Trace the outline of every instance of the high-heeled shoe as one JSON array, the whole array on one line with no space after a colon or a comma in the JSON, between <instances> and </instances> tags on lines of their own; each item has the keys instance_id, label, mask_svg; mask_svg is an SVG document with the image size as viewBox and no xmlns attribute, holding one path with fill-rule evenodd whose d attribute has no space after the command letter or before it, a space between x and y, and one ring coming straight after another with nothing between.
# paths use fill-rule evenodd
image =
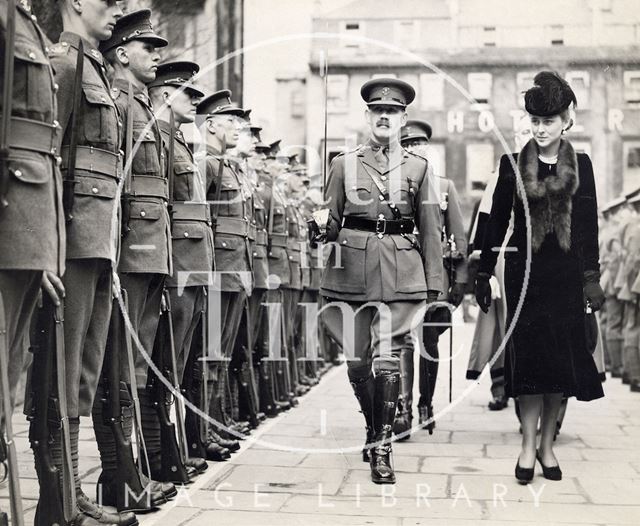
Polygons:
<instances>
[{"instance_id":1,"label":"high-heeled shoe","mask_svg":"<svg viewBox=\"0 0 640 526\"><path fill-rule=\"evenodd\" d=\"M520 467L519 462L519 458L517 464L515 468L515 476L520 484L527 484L533 480L534 474L534 468L524 468Z\"/></svg>"},{"instance_id":2,"label":"high-heeled shoe","mask_svg":"<svg viewBox=\"0 0 640 526\"><path fill-rule=\"evenodd\" d=\"M543 471L543 475L546 479L554 481L558 481L562 480L562 472L559 465L549 467L544 465L541 458L540 452L536 450L536 458L540 464Z\"/></svg>"}]
</instances>

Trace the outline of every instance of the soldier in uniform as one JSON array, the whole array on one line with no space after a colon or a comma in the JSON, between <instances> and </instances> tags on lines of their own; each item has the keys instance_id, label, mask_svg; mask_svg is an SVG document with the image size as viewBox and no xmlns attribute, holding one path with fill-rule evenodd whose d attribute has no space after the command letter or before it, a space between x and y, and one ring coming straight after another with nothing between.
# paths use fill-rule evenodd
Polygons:
<instances>
[{"instance_id":1,"label":"soldier in uniform","mask_svg":"<svg viewBox=\"0 0 640 526\"><path fill-rule=\"evenodd\" d=\"M66 293L64 331L66 359L66 385L71 446L78 507L83 514L102 524L137 525L136 517L131 512L116 514L107 512L93 502L82 492L78 475L78 437L81 417L90 416L102 368L111 311L113 287L112 275L117 259L120 229L119 220L118 184L122 171L120 151L122 133L119 115L111 94L104 58L98 49L100 42L110 38L117 19L123 14L117 1L86 0L83 4L66 0L60 2L64 30L59 42L49 51L58 86L59 120L62 127L62 165L67 238L66 269L63 279ZM59 436L54 435L51 450L54 461L62 471Z\"/></svg>"},{"instance_id":2,"label":"soldier in uniform","mask_svg":"<svg viewBox=\"0 0 640 526\"><path fill-rule=\"evenodd\" d=\"M327 240L335 242L322 279L321 294L331 302L322 313L327 330L341 345L347 358L349 379L366 420L367 438L364 454L369 457L372 480L376 483L395 483L390 442L399 393L399 355L409 332L420 324L425 313L425 300L433 303L444 289L443 278L440 211L428 160L403 150L398 141L400 129L407 122L406 107L415 97L415 90L403 80L387 78L369 80L361 89L361 94L368 107L364 115L371 132L368 142L356 150L337 156L331 163L326 198L332 217L327 226ZM354 326L345 326L337 302L352 316Z\"/></svg>"},{"instance_id":3,"label":"soldier in uniform","mask_svg":"<svg viewBox=\"0 0 640 526\"><path fill-rule=\"evenodd\" d=\"M58 306L65 292L61 278L65 268L65 230L62 209L62 186L58 153L61 131L57 121L56 92L58 88L47 56L48 48L46 37L40 28L28 2L18 2L15 7L15 42L8 41L7 26L9 1L1 0L0 5L0 70L4 70L5 48L13 49L13 84L7 85L10 80L0 76L0 94L7 90L11 93L10 107L1 107L2 119L9 119L9 134L3 138L8 149L0 160L0 276L1 323L6 332L0 336L3 340L0 349L8 365L8 385L3 385L1 398L8 392L12 408L24 360L24 343L41 285ZM0 511L0 523L6 524L7 517ZM11 477L18 477L18 473L9 473ZM11 414L2 417L11 419Z\"/></svg>"},{"instance_id":4,"label":"soldier in uniform","mask_svg":"<svg viewBox=\"0 0 640 526\"><path fill-rule=\"evenodd\" d=\"M442 230L443 261L445 269L444 289L448 295L440 300L450 302L452 308L457 308L462 301L467 277L467 243L459 199L454 183L449 179L438 175L436 182L439 188L438 192L441 214ZM419 420L421 424L426 423L433 413L432 403L437 377L439 360L438 341L440 334L444 333L451 324L452 312L448 306L439 306L428 310L424 320L423 337L424 351L419 354L419 388L420 396L418 404ZM401 390L398 413L394 427L395 434L403 434L402 439L409 438L412 425L413 359L413 345L409 344L400 352ZM432 128L426 121L411 120L401 129L401 143L403 147L414 154L426 157L425 148L432 136ZM434 423L426 424L433 429Z\"/></svg>"},{"instance_id":5,"label":"soldier in uniform","mask_svg":"<svg viewBox=\"0 0 640 526\"><path fill-rule=\"evenodd\" d=\"M215 383L212 387L208 404L210 416L226 428L238 433L246 433L249 429L247 425L234 422L231 417L231 401L225 396L229 383L229 366L239 329L244 315L248 294L252 287L251 278L252 253L249 235L252 206L251 194L238 171L237 165L225 157L226 149L235 147L237 140L236 118L243 115L245 111L231 103L229 90L221 90L203 99L198 107L198 114L206 119L200 128L205 150L199 152L198 160L206 175L207 199L211 205L214 229L214 288L220 295L219 320L214 320L214 324L221 324L220 349L215 350L216 361L209 364ZM219 432L226 438L233 438L223 429ZM217 428L210 424L209 431L214 434Z\"/></svg>"},{"instance_id":6,"label":"soldier in uniform","mask_svg":"<svg viewBox=\"0 0 640 526\"><path fill-rule=\"evenodd\" d=\"M128 294L128 314L132 327L144 349L151 354L156 333L165 278L171 273L171 244L167 178L164 172L164 155L160 133L148 95L146 84L154 80L160 57L158 49L166 46L169 42L155 33L150 19L152 11L144 9L122 16L116 24L110 39L101 42L100 49L114 71L111 93L124 125L125 132L122 136L122 149L125 153L125 168L122 201L121 251L118 266L120 285ZM116 505L115 479L117 470L115 437L103 417L103 389L100 385L92 416L103 469L98 479L99 490L104 504ZM133 344L135 369L133 386L130 374L122 374L121 382L128 384L128 389L144 390L147 383L147 363L142 353L136 352L137 346ZM163 489L157 482L150 487L152 506L165 502L165 497L175 496L178 492L172 484L166 482ZM130 409L122 412L123 426L128 440L131 436L133 415ZM128 372L127 360L122 359L122 369Z\"/></svg>"},{"instance_id":7,"label":"soldier in uniform","mask_svg":"<svg viewBox=\"0 0 640 526\"><path fill-rule=\"evenodd\" d=\"M206 199L204 174L200 172L180 127L195 120L197 104L204 94L191 81L200 68L194 62L182 61L165 63L158 66L155 79L147 85L160 131L169 183L168 191L171 210L172 264L173 274L166 281L172 311L174 346L177 357L177 378L181 383L195 330L199 323L206 301L205 289L209 281L213 258L213 244L209 211ZM139 393L145 431L152 477L160 480L161 458L160 428L150 393L142 389ZM205 470L202 458L194 456L185 460L187 469L192 474ZM175 124L172 130L172 120Z\"/></svg>"}]
</instances>

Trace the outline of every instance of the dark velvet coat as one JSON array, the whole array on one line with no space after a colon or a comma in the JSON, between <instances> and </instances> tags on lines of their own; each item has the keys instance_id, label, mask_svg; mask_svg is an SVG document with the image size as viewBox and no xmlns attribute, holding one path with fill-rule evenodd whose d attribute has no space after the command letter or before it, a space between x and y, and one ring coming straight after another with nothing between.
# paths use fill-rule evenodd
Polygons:
<instances>
[{"instance_id":1,"label":"dark velvet coat","mask_svg":"<svg viewBox=\"0 0 640 526\"><path fill-rule=\"evenodd\" d=\"M586 154L576 154L568 141L562 140L557 164L549 165L539 160L536 143L532 139L520 154L504 155L500 161L498 182L494 193L491 213L486 227L479 272L492 273L504 238L512 210L514 214L514 232L509 240L505 261L505 283L508 310L507 331L513 330L506 347L505 368L507 394L511 396L531 394L560 393L586 401L604 396L596 368L586 345L583 286L584 274L599 275L597 204L594 179L591 161ZM531 225L531 264L528 268L527 214ZM518 185L512 163L517 166L522 178L522 185ZM522 200L522 189L527 197Z\"/></svg>"}]
</instances>

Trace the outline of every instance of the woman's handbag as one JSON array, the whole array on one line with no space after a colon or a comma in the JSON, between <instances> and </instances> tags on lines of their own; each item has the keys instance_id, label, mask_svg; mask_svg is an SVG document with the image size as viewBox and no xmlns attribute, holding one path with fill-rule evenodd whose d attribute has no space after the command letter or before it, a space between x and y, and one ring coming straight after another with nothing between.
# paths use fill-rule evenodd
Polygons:
<instances>
[{"instance_id":1,"label":"woman's handbag","mask_svg":"<svg viewBox=\"0 0 640 526\"><path fill-rule=\"evenodd\" d=\"M585 312L585 336L587 348L590 354L593 354L596 348L598 341L598 323L595 314L588 303Z\"/></svg>"}]
</instances>

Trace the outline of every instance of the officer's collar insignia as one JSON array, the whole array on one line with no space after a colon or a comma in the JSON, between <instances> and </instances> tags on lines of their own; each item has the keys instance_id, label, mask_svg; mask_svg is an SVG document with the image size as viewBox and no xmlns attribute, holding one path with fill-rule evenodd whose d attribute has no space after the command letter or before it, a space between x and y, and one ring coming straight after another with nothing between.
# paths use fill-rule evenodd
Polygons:
<instances>
[{"instance_id":1,"label":"officer's collar insignia","mask_svg":"<svg viewBox=\"0 0 640 526\"><path fill-rule=\"evenodd\" d=\"M93 49L92 48L89 52L94 58L99 59L100 59L100 54L97 50Z\"/></svg>"},{"instance_id":2,"label":"officer's collar insignia","mask_svg":"<svg viewBox=\"0 0 640 526\"><path fill-rule=\"evenodd\" d=\"M20 4L21 6L25 11L29 12L31 11L31 7L28 1L26 0L20 0Z\"/></svg>"}]
</instances>

